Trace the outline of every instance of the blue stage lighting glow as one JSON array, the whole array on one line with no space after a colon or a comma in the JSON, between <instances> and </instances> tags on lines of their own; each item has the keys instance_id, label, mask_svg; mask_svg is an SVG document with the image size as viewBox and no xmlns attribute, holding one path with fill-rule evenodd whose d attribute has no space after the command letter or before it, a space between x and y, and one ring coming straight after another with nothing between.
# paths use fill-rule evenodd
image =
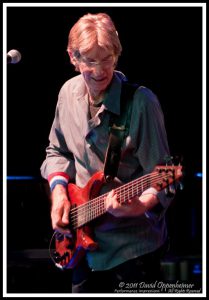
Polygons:
<instances>
[{"instance_id":1,"label":"blue stage lighting glow","mask_svg":"<svg viewBox=\"0 0 209 300\"><path fill-rule=\"evenodd\" d=\"M195 177L202 178L202 173L201 172L197 172L196 174L195 172Z\"/></svg>"},{"instance_id":2,"label":"blue stage lighting glow","mask_svg":"<svg viewBox=\"0 0 209 300\"><path fill-rule=\"evenodd\" d=\"M192 269L193 274L201 274L202 272L201 268L201 264L198 263L193 266L193 271Z\"/></svg>"},{"instance_id":3,"label":"blue stage lighting glow","mask_svg":"<svg viewBox=\"0 0 209 300\"><path fill-rule=\"evenodd\" d=\"M32 180L36 178L33 176L7 176L7 180Z\"/></svg>"}]
</instances>

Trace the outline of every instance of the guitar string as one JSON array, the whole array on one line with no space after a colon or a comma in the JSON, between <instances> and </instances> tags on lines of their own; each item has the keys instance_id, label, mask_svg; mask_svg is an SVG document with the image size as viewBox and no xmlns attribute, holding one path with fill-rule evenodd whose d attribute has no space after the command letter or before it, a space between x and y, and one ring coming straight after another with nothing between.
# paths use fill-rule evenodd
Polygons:
<instances>
[{"instance_id":1,"label":"guitar string","mask_svg":"<svg viewBox=\"0 0 209 300\"><path fill-rule=\"evenodd\" d=\"M75 219L72 223L74 229L79 228L81 226L86 224L92 220L93 220L97 217L100 216L107 211L105 207L104 202L99 205L97 209L92 212L91 210L90 215L88 211L85 213L80 214L77 219Z\"/></svg>"},{"instance_id":2,"label":"guitar string","mask_svg":"<svg viewBox=\"0 0 209 300\"><path fill-rule=\"evenodd\" d=\"M95 218L96 216L101 215L100 211L105 212L104 203L100 201L101 203L97 203L97 206L95 203L97 202L93 201L89 201L86 203L84 203L84 211L80 210L76 216L72 216L75 217L72 222L76 222L78 215L79 217L79 221L82 221L82 225L84 222L84 224ZM127 190L126 188L130 185L132 185L132 189L135 193L136 190L139 195L138 186L137 189L135 189L133 187L133 181L130 183L119 187L120 191L124 189L124 191L117 194L119 194L119 197L126 195L127 199L133 197L133 195L129 196L129 189L127 195ZM97 201L98 202L98 200L104 200L104 197L106 197L106 194L98 198ZM159 175L164 179L166 178L163 174L157 174ZM150 178L154 177L155 176L150 176L149 181L149 185L150 183ZM170 177L171 175L167 174L167 178ZM167 185L171 184L173 181L173 179L171 183L170 181ZM135 181L142 178L143 177L136 179ZM82 214L86 214L84 215L82 217ZM149 176L150 174L146 175ZM172 174L173 177L173 172ZM97 198L93 199L94 200ZM94 207L91 206L93 205ZM94 210L91 209L93 208ZM79 225L80 227L80 222ZM83 221L82 219L83 217Z\"/></svg>"},{"instance_id":3,"label":"guitar string","mask_svg":"<svg viewBox=\"0 0 209 300\"><path fill-rule=\"evenodd\" d=\"M86 206L86 210L80 211L78 213L73 220L71 218L71 223L72 223L74 228L80 227L82 225L88 222L96 217L96 216L101 215L101 212L105 212L106 211L105 207L104 202L99 202L101 203L97 203L97 207L94 202L94 204L95 206L93 211L91 207ZM121 193L123 194L119 194L119 197L123 197L125 196L127 197L126 201L127 200L134 196L131 196L127 195L127 190L125 190ZM139 187L135 188L134 187L133 191L139 193L138 188ZM102 197L102 199L103 201L105 197ZM91 202L90 200L89 202ZM89 206L91 206L90 204Z\"/></svg>"},{"instance_id":4,"label":"guitar string","mask_svg":"<svg viewBox=\"0 0 209 300\"><path fill-rule=\"evenodd\" d=\"M74 214L75 211L77 217L77 213L81 213L83 209L85 211L87 206L92 206L92 204L96 206L96 202L97 203L104 199L109 193L110 192L108 192L96 198L78 206L79 207L72 208L71 213L71 218L73 218ZM135 188L136 184L138 184L137 188L139 188L138 180L139 179L135 180L130 183L128 183L117 188L115 190L116 193L121 195L122 197L124 193L126 193L129 188L132 187L132 189ZM143 189L147 187L146 185L151 182L149 177L149 181L147 180L141 183L141 186L143 186ZM151 178L152 180L156 178L159 179L159 175L158 173L156 177L156 175Z\"/></svg>"},{"instance_id":5,"label":"guitar string","mask_svg":"<svg viewBox=\"0 0 209 300\"><path fill-rule=\"evenodd\" d=\"M97 198L93 199L93 201L87 201L83 207L77 207L76 214L76 215L74 214L76 207L74 210L71 214L71 220L72 222L74 218L83 213L87 213L91 208L91 213L93 209L97 211L99 207L97 206L100 204L101 200L105 200L104 199L108 193ZM141 190L141 187L132 185L132 188L130 192L130 184L129 186L121 186L121 187L118 193L117 190L116 193L118 194L118 198L127 197L130 199L131 198L134 196L133 193L137 192L137 194L140 194ZM143 190L143 189L147 187L144 183L143 187L142 192ZM154 183L152 179L152 184ZM129 199L125 199L125 201ZM159 177L159 176L160 175L156 176ZM157 179L159 179L158 177ZM156 182L156 179L155 180ZM147 182L146 183L147 185ZM128 187L128 190L127 188Z\"/></svg>"},{"instance_id":6,"label":"guitar string","mask_svg":"<svg viewBox=\"0 0 209 300\"><path fill-rule=\"evenodd\" d=\"M139 184L138 180L133 181L130 183L125 184L115 189L116 194L117 193L120 193L124 191L127 191L127 187L130 191L130 187L134 188L137 184L137 187L142 186L142 188L147 187L146 185L149 183L149 184L153 184L155 182L151 182L154 181L152 180L157 178L162 179L166 177L159 174L156 174L156 175L149 178L143 181ZM75 209L76 211L78 208L82 209L85 205L90 204L91 201L94 200L101 200L99 199L105 195L108 195L109 191L108 193L102 195L95 198L88 202L82 203L84 204L79 205L79 207L72 208L72 213ZM169 177L168 174L167 177Z\"/></svg>"},{"instance_id":7,"label":"guitar string","mask_svg":"<svg viewBox=\"0 0 209 300\"><path fill-rule=\"evenodd\" d=\"M142 181L141 184L142 185L147 183L148 181L149 180L156 177L156 175L159 176L159 173L154 173L156 174L152 177L150 177L150 174L144 176L136 179L119 187L115 189L116 192L121 189L124 189L132 185L138 184L139 181ZM82 204L77 207L71 209L71 212L75 211L73 210L81 209L88 203L90 202L86 202ZM101 200L99 199L105 195L108 195L109 191L108 193L104 194L93 199L93 200L97 201L95 200ZM144 178L143 179L143 180L140 179Z\"/></svg>"}]
</instances>

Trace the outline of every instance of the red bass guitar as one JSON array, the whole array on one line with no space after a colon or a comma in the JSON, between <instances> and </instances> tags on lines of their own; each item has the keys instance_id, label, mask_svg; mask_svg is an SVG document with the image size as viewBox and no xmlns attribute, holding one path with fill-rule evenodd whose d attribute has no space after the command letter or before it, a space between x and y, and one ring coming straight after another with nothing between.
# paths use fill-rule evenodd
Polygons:
<instances>
[{"instance_id":1,"label":"red bass guitar","mask_svg":"<svg viewBox=\"0 0 209 300\"><path fill-rule=\"evenodd\" d=\"M93 232L89 222L106 213L105 204L105 200L108 193L99 195L102 187L105 183L104 173L101 170L93 175L85 187L81 188L72 183L68 184L68 192L71 204L70 219L70 227L72 234L71 238L57 232L54 232L52 240L55 238L55 249L52 258L57 267L64 269L72 269L79 263L87 251L93 251L97 249L98 245L93 239ZM117 198L120 203L123 203L135 196L140 196L144 190L150 187L154 187L159 191L167 187L175 181L182 177L182 166L156 166L153 172L118 187L114 190L117 194Z\"/></svg>"}]
</instances>

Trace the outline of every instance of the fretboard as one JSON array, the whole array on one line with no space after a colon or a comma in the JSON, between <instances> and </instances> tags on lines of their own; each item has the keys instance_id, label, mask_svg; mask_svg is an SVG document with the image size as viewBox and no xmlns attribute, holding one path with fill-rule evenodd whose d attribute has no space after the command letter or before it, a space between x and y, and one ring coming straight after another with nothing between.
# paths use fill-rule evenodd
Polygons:
<instances>
[{"instance_id":1,"label":"fretboard","mask_svg":"<svg viewBox=\"0 0 209 300\"><path fill-rule=\"evenodd\" d=\"M86 202L86 203L71 209L70 217L72 226L75 229L91 221L100 216L106 212L105 204L105 200L108 194L109 193L104 194ZM161 184L161 180L165 180L165 176L157 172L153 172L153 173L146 175L134 180L115 189L115 193L117 194L117 199L119 203L123 203L127 201L135 196L140 196L144 190L156 184Z\"/></svg>"}]
</instances>

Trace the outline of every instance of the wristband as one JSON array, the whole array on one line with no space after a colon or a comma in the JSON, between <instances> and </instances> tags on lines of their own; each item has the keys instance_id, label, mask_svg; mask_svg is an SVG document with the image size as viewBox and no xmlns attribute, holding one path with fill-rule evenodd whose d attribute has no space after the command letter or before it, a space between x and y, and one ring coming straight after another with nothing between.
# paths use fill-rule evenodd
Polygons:
<instances>
[{"instance_id":1,"label":"wristband","mask_svg":"<svg viewBox=\"0 0 209 300\"><path fill-rule=\"evenodd\" d=\"M48 176L48 180L51 192L53 191L54 187L58 184L60 184L64 186L65 188L68 184L69 178L68 174L67 174L63 172L55 172L57 173L53 173Z\"/></svg>"}]
</instances>

